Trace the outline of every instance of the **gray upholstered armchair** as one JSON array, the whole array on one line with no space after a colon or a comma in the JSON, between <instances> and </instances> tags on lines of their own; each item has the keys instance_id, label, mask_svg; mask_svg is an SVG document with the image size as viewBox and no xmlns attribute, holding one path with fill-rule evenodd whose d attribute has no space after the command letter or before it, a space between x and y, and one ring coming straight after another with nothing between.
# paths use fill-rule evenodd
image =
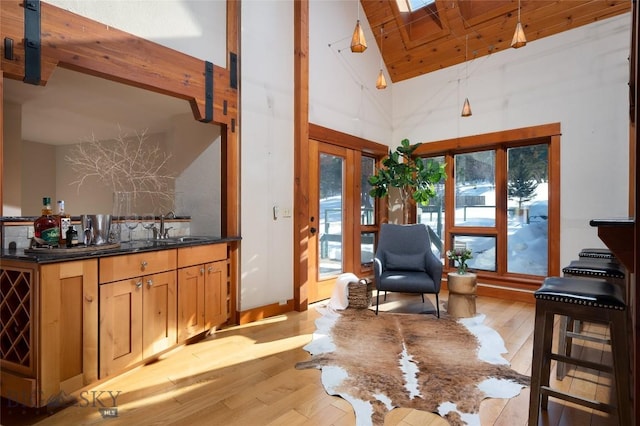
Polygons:
<instances>
[{"instance_id":1,"label":"gray upholstered armchair","mask_svg":"<svg viewBox=\"0 0 640 426\"><path fill-rule=\"evenodd\" d=\"M391 224L382 224L374 260L375 274L375 282L377 291L376 302L376 314L378 313L379 297L380 292L385 291L385 297L387 291L411 293L421 293L424 304L424 293L435 294L437 314L439 319L439 295L443 266L440 260L432 253L430 240L427 226L422 224L401 225Z\"/></svg>"}]
</instances>

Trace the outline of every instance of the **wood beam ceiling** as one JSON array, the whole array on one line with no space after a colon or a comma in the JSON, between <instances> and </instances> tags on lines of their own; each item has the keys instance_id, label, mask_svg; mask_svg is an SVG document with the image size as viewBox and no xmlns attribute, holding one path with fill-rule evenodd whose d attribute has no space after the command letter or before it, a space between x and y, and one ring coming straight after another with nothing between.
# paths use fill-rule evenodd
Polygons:
<instances>
[{"instance_id":1,"label":"wood beam ceiling","mask_svg":"<svg viewBox=\"0 0 640 426\"><path fill-rule=\"evenodd\" d=\"M518 20L518 0L436 0L434 4L414 12L401 12L396 0L360 0L379 47L382 27L384 40L383 58L392 82L397 82L465 62L465 40L468 35L468 58L473 59L508 49ZM614 16L631 12L631 2L627 0L522 0L520 15L528 43L562 32Z\"/></svg>"}]
</instances>

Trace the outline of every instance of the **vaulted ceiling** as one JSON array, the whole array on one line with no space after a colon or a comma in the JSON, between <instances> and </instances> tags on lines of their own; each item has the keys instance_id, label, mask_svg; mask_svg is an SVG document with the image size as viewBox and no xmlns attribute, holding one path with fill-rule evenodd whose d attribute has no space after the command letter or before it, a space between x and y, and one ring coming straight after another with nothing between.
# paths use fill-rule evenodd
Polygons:
<instances>
[{"instance_id":1,"label":"vaulted ceiling","mask_svg":"<svg viewBox=\"0 0 640 426\"><path fill-rule=\"evenodd\" d=\"M392 82L398 82L457 64L473 59L511 48L511 42L518 20L518 0L437 0L431 5L413 12L404 12L399 9L398 0L360 0L364 11L379 48L382 36L382 55ZM555 34L631 11L631 0L520 0L520 18L528 43Z\"/></svg>"}]
</instances>

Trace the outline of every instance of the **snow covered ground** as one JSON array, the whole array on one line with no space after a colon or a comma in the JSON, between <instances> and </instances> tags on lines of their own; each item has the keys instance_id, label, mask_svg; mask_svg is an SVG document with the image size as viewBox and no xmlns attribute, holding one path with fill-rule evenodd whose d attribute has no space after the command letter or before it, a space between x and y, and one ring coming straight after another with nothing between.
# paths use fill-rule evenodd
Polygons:
<instances>
[{"instance_id":1,"label":"snow covered ground","mask_svg":"<svg viewBox=\"0 0 640 426\"><path fill-rule=\"evenodd\" d=\"M517 201L509 200L508 205L510 212L507 227L508 272L543 276L547 276L548 254L548 195L546 182L537 186L535 199L523 204L524 213L516 214ZM458 188L459 195L482 196L487 207L469 207L457 209L455 215L457 226L495 226L495 209L489 207L495 205L495 189L487 183ZM468 261L469 269L496 271L496 240L492 237L458 236L455 241L466 242L473 253L473 258ZM340 197L330 197L320 201L319 239L325 234L336 235L341 234L342 214L342 205ZM320 259L321 273L332 274L341 272L342 249L340 241L328 241L320 252L325 255ZM438 229L438 214L425 211L420 216L420 222L429 225L436 233ZM361 252L361 262L371 261L373 254L373 245L363 244ZM440 228L444 228L445 213L440 214ZM442 259L445 255L434 249Z\"/></svg>"},{"instance_id":2,"label":"snow covered ground","mask_svg":"<svg viewBox=\"0 0 640 426\"><path fill-rule=\"evenodd\" d=\"M508 206L511 212L507 225L507 250L508 272L545 276L547 275L548 255L548 187L546 183L542 183L537 186L535 198L528 202L523 203L523 213L517 213L518 202L509 199ZM456 241L467 243L467 247L473 251L473 258L467 262L469 268L492 271L496 270L496 242L493 237L457 236ZM466 216L463 208L456 209L456 226L495 226L495 209L484 207L480 208L466 207ZM464 195L484 196L486 206L495 205L495 191L491 185L474 185L467 188L459 188L458 193ZM422 213L421 222L436 230L438 225L435 214ZM444 224L444 212L440 218Z\"/></svg>"}]
</instances>

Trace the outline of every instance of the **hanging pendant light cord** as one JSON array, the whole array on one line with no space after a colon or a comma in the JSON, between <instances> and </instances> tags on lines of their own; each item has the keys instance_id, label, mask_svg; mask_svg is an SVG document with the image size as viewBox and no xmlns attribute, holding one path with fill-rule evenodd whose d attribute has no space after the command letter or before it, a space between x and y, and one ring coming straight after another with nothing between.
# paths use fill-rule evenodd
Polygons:
<instances>
[{"instance_id":1,"label":"hanging pendant light cord","mask_svg":"<svg viewBox=\"0 0 640 426\"><path fill-rule=\"evenodd\" d=\"M381 32L380 43L380 69L382 69L383 57L383 42L384 38L383 34L384 28L382 25L380 31Z\"/></svg>"},{"instance_id":2,"label":"hanging pendant light cord","mask_svg":"<svg viewBox=\"0 0 640 426\"><path fill-rule=\"evenodd\" d=\"M466 85L468 89L468 33L465 37L465 65L466 71L465 69L466 79Z\"/></svg>"},{"instance_id":3,"label":"hanging pendant light cord","mask_svg":"<svg viewBox=\"0 0 640 426\"><path fill-rule=\"evenodd\" d=\"M521 14L520 16L521 10L521 2L522 1L518 0L518 22L521 22Z\"/></svg>"}]
</instances>

